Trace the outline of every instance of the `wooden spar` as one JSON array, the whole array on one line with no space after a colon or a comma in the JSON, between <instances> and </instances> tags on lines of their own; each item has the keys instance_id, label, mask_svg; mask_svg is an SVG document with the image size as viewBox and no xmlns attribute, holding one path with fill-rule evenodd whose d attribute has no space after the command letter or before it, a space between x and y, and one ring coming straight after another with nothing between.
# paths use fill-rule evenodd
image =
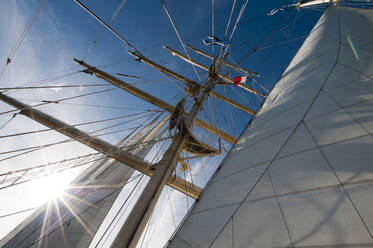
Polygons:
<instances>
[{"instance_id":1,"label":"wooden spar","mask_svg":"<svg viewBox=\"0 0 373 248\"><path fill-rule=\"evenodd\" d=\"M94 137L53 117L31 107L17 100L0 93L0 100L20 110L20 114L24 115L38 122L63 134L93 149L103 153L108 156L115 159L120 162L145 174L151 177L154 172L149 169L150 164L138 157L125 151L121 150L117 147L100 139ZM198 187L180 178L169 178L167 184L179 191L180 191L196 199L197 199L202 190Z\"/></svg>"},{"instance_id":2,"label":"wooden spar","mask_svg":"<svg viewBox=\"0 0 373 248\"><path fill-rule=\"evenodd\" d=\"M89 72L90 72L112 84L140 98L161 108L167 111L172 113L174 111L174 107L171 105L145 92L125 82L114 77L109 74L102 71L85 63L85 62L74 59L74 61L87 68ZM195 119L195 124L209 132L233 144L237 143L237 138L201 120Z\"/></svg>"},{"instance_id":3,"label":"wooden spar","mask_svg":"<svg viewBox=\"0 0 373 248\"><path fill-rule=\"evenodd\" d=\"M129 51L128 53L132 55L138 59L158 70L161 72L173 77L178 80L185 83L186 84L190 83L190 82L200 86L201 87L199 84L193 81L188 79L183 76L164 67L160 65L159 65L152 61L134 52ZM255 112L242 105L235 102L211 90L210 95L211 95L218 99L223 101L235 107L252 115L255 115Z\"/></svg>"},{"instance_id":4,"label":"wooden spar","mask_svg":"<svg viewBox=\"0 0 373 248\"><path fill-rule=\"evenodd\" d=\"M205 66L195 61L188 58L176 51L166 46L162 46L167 50L174 56L176 56L191 64L192 64L206 71L210 70ZM244 84L240 83L239 83L236 85L250 92L260 96L265 96L263 93L249 87ZM218 76L227 82L233 84L234 82L233 80L223 75L218 73Z\"/></svg>"},{"instance_id":5,"label":"wooden spar","mask_svg":"<svg viewBox=\"0 0 373 248\"><path fill-rule=\"evenodd\" d=\"M222 61L223 64L235 70L239 71L243 73L247 73L247 74L255 76L260 76L257 73L248 71L248 70L242 68L228 63L224 61ZM185 46L196 52L196 53L204 56L212 60L216 59L212 56L205 53L198 49L193 47L190 45L186 44Z\"/></svg>"}]
</instances>

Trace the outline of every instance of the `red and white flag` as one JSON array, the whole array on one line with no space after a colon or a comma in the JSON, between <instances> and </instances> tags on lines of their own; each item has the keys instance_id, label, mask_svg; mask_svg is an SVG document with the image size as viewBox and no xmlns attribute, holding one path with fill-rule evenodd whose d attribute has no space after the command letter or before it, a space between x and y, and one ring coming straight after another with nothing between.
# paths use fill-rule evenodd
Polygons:
<instances>
[{"instance_id":1,"label":"red and white flag","mask_svg":"<svg viewBox=\"0 0 373 248\"><path fill-rule=\"evenodd\" d=\"M240 77L235 77L233 81L234 81L234 86L237 86L239 82L240 83L245 83L247 78L247 76L238 76Z\"/></svg>"}]
</instances>

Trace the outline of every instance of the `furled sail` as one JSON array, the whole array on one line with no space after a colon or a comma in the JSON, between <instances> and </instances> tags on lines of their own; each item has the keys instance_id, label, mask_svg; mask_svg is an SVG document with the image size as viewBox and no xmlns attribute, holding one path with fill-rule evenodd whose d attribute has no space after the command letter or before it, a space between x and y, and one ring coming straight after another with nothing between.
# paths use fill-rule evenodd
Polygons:
<instances>
[{"instance_id":1,"label":"furled sail","mask_svg":"<svg viewBox=\"0 0 373 248\"><path fill-rule=\"evenodd\" d=\"M373 218L372 206L373 202L373 137L373 107L373 50L371 46L373 39L373 10L345 7L328 7L281 77L250 125L245 130L226 158L179 229L168 243L167 248L204 248L291 247L373 247Z\"/></svg>"},{"instance_id":2,"label":"furled sail","mask_svg":"<svg viewBox=\"0 0 373 248\"><path fill-rule=\"evenodd\" d=\"M0 242L0 247L8 248L45 247L52 247L59 248L70 247L79 248L88 247L98 229L117 197L123 187L131 177L134 171L133 169L118 162L111 158L107 158L103 161L99 161L90 167L71 183L75 187L66 193L64 199L56 199L55 202L50 201L39 209L21 224L17 227ZM169 117L167 117L154 126L159 116L157 116L141 130L127 141L124 144L125 149L132 147L129 152L143 158L149 152L153 145L138 145L147 143L156 136L167 121Z\"/></svg>"}]
</instances>

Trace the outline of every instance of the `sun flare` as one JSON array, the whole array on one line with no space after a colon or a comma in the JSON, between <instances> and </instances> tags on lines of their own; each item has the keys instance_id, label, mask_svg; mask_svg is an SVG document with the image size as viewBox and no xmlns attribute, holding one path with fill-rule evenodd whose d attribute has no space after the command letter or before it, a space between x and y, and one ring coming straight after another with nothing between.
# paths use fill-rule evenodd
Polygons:
<instances>
[{"instance_id":1,"label":"sun flare","mask_svg":"<svg viewBox=\"0 0 373 248\"><path fill-rule=\"evenodd\" d=\"M36 180L32 185L33 190L32 191L34 195L34 199L39 203L42 204L49 200L62 197L62 196L68 185L71 179L71 176L69 179L69 176L63 173L59 173L59 174L52 175Z\"/></svg>"}]
</instances>

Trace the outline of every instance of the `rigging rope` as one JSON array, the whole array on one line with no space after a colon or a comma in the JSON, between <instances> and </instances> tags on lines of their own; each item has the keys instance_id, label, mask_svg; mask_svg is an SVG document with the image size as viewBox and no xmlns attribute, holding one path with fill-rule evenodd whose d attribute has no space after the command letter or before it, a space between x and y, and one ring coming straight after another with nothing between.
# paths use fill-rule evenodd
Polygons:
<instances>
[{"instance_id":1,"label":"rigging rope","mask_svg":"<svg viewBox=\"0 0 373 248\"><path fill-rule=\"evenodd\" d=\"M82 60L85 60L89 54L92 50L95 45L96 45L98 40L102 37L104 30L102 29L101 31L97 32L94 39L91 44L91 45L88 49L85 55L86 56L83 56ZM117 7L113 13L110 20L109 19L109 23L113 22L116 17L119 13L122 8L126 2L128 0L122 0L122 1Z\"/></svg>"},{"instance_id":2,"label":"rigging rope","mask_svg":"<svg viewBox=\"0 0 373 248\"><path fill-rule=\"evenodd\" d=\"M2 162L9 159L30 153L35 151L59 144L66 143L74 141L73 139L69 139L58 142L49 144L42 146L38 146L31 150L26 148L22 150L27 150L26 152L20 153L16 155L11 156L1 159L0 158L0 162ZM127 128L116 131L109 132L101 134L94 136L96 137L113 134L122 132L125 131L132 130L134 129L133 127L131 128ZM159 142L163 140L161 140L156 140L153 142ZM154 141L152 141L147 142L150 143ZM13 152L15 151L11 151L9 153ZM134 148L137 148L135 145ZM169 137L166 139L170 138L172 137ZM142 145L144 145L143 144L139 144ZM138 127L134 127L136 128ZM147 143L143 143L145 144Z\"/></svg>"},{"instance_id":3,"label":"rigging rope","mask_svg":"<svg viewBox=\"0 0 373 248\"><path fill-rule=\"evenodd\" d=\"M280 28L282 24L290 18L290 17L296 10L294 9L291 13L284 18L282 22L281 22L277 25L276 25L274 29L270 32L254 47L248 54L241 58L237 64L239 65L253 53L257 51L260 46L279 28ZM229 70L232 71L232 70L233 69Z\"/></svg>"},{"instance_id":4,"label":"rigging rope","mask_svg":"<svg viewBox=\"0 0 373 248\"><path fill-rule=\"evenodd\" d=\"M41 1L33 16L30 21L25 28L16 42L15 46L14 46L9 55L7 59L6 63L0 73L0 78L1 78L8 64L10 64L16 53L19 47L20 47L24 40L27 34L31 28L38 16L47 0L41 0Z\"/></svg>"},{"instance_id":5,"label":"rigging rope","mask_svg":"<svg viewBox=\"0 0 373 248\"><path fill-rule=\"evenodd\" d=\"M38 86L20 87L14 87L0 88L0 91L17 90L21 90L38 89L49 89L68 88L72 88L91 87L97 87L108 86L112 86L112 84L82 84L80 85L64 85L46 86Z\"/></svg>"},{"instance_id":6,"label":"rigging rope","mask_svg":"<svg viewBox=\"0 0 373 248\"><path fill-rule=\"evenodd\" d=\"M176 221L174 214L174 213L171 203L170 199L170 195L168 187L164 187L166 188L167 198L168 203L170 207L171 214L173 223L174 225L175 230L177 226Z\"/></svg>"},{"instance_id":7,"label":"rigging rope","mask_svg":"<svg viewBox=\"0 0 373 248\"><path fill-rule=\"evenodd\" d=\"M109 224L109 225L106 229L97 243L95 247L97 247L101 242L104 237L112 225L113 227L113 228L118 224L119 220L123 215L123 214L117 219L118 216L123 209L126 210L131 202L132 202L133 198L131 200L130 198L136 194L137 193L138 193L140 186L140 182L143 183L144 175L145 174L139 174L138 176L142 175L141 176L135 185L130 192L130 193L124 201L123 203L112 220ZM106 243L107 240L109 236L112 232L114 230L111 230L109 234L104 241L103 244ZM114 225L114 221L116 220L116 222ZM129 204L126 205L127 201Z\"/></svg>"},{"instance_id":8,"label":"rigging rope","mask_svg":"<svg viewBox=\"0 0 373 248\"><path fill-rule=\"evenodd\" d=\"M124 208L125 211L128 208L129 204L128 204L125 209L124 207L126 203L129 199L135 188L138 187L137 192L136 190L135 194L139 191L140 187L143 183L143 173L140 179L132 190L130 194L122 205L120 209L119 209L114 217L111 221L109 225L110 226L106 228L103 235L100 238L95 247L96 248L101 242L111 226L113 226L113 228L117 225L120 219L123 216L124 210L120 217L119 215L122 210ZM159 149L157 151L150 162L150 164L153 164L157 158L159 154L165 146L165 144L168 142L163 142L163 143ZM102 243L105 244L110 234L108 235L107 235L105 239ZM141 180L141 185L137 185L140 183ZM130 201L130 203L133 199L133 198ZM115 225L114 222L114 221L116 221ZM110 232L111 233L113 230L110 231Z\"/></svg>"},{"instance_id":9,"label":"rigging rope","mask_svg":"<svg viewBox=\"0 0 373 248\"><path fill-rule=\"evenodd\" d=\"M55 232L57 230L60 228L64 228L62 227L67 223L71 222L73 219L77 218L86 211L90 209L95 207L103 201L110 197L112 195L120 190L125 186L140 176L140 174L129 178L129 180L127 182L119 186L112 192L108 194L108 195L94 203L94 204L89 205L86 209L82 210L82 212L78 213L76 213L69 219L62 223L60 222L58 222L59 226L56 227L52 230L45 234L43 233L42 232L39 238L28 246L29 247L33 246L35 244L39 243L39 242ZM42 224L33 230L35 231L39 229L43 224Z\"/></svg>"},{"instance_id":10,"label":"rigging rope","mask_svg":"<svg viewBox=\"0 0 373 248\"><path fill-rule=\"evenodd\" d=\"M108 157L99 153L95 153L84 156L80 156L76 158L61 161L38 166L26 169L15 171L10 172L2 174L0 176L5 176L0 184L0 190L12 187L21 184L39 179L45 177L65 171L73 169L85 165L102 160ZM78 162L74 164L63 165L63 163L78 159L84 160L82 162ZM86 159L91 156L95 156L99 158L93 158L90 160ZM51 167L56 165L56 163L58 163L56 168ZM23 172L21 175L15 175L20 173ZM14 176L10 178L8 176L14 175ZM96 156L100 154L102 156Z\"/></svg>"},{"instance_id":11,"label":"rigging rope","mask_svg":"<svg viewBox=\"0 0 373 248\"><path fill-rule=\"evenodd\" d=\"M120 119L129 117L139 115L150 112L151 110L147 111L146 111L138 113L122 116L105 119L98 120L94 121L87 122L76 124L70 125L71 127L75 127L93 124L98 123L106 122L108 121ZM19 133L4 135L0 136L0 140L2 138L7 138L16 136L20 136L25 135L39 133L48 131L53 130L62 130L63 128L54 129L50 128L46 128L48 129L43 129L32 131ZM156 112L160 112L157 110L153 111Z\"/></svg>"},{"instance_id":12,"label":"rigging rope","mask_svg":"<svg viewBox=\"0 0 373 248\"><path fill-rule=\"evenodd\" d=\"M183 41L182 40L180 35L178 31L170 14L165 4L164 0L161 0L163 7L169 19L180 42L183 48L185 53L187 56L189 60L191 60L190 56ZM193 69L196 74L200 82L201 80L201 79L196 69L195 65L192 64Z\"/></svg>"},{"instance_id":13,"label":"rigging rope","mask_svg":"<svg viewBox=\"0 0 373 248\"><path fill-rule=\"evenodd\" d=\"M214 30L215 23L214 25L214 11L215 13L214 6L214 0L211 0L211 7L212 15L211 13L212 17L212 23L211 21L212 25L211 23L212 27L211 27L212 29L212 39L216 38L215 37ZM211 45L212 53L214 53L214 44Z\"/></svg>"},{"instance_id":14,"label":"rigging rope","mask_svg":"<svg viewBox=\"0 0 373 248\"><path fill-rule=\"evenodd\" d=\"M93 17L105 27L109 30L124 43L129 47L135 52L142 56L143 56L140 51L139 51L118 33L114 30L102 20L96 15L91 11L83 4L78 0L74 0L75 2L85 10Z\"/></svg>"},{"instance_id":15,"label":"rigging rope","mask_svg":"<svg viewBox=\"0 0 373 248\"><path fill-rule=\"evenodd\" d=\"M34 149L40 148L44 148L49 147L54 145L68 142L75 141L75 139L69 138L71 139L66 139L58 142L50 143L45 145L41 145L24 148L12 150L10 151L1 151L0 154L1 155L17 152ZM151 114L147 115L140 117L127 121L122 122L106 127L90 132L86 133L89 135L118 126L129 123L130 122L141 119L145 117L154 115L155 114ZM102 136L114 133L112 132L108 132L110 133L105 133L93 136L96 137ZM117 132L121 132L121 130L119 131L114 131L115 133ZM90 136L89 138L85 138L87 139L91 138ZM76 138L80 138L82 137L78 137ZM68 128L70 127L65 127Z\"/></svg>"},{"instance_id":16,"label":"rigging rope","mask_svg":"<svg viewBox=\"0 0 373 248\"><path fill-rule=\"evenodd\" d=\"M114 106L100 105L90 104L72 103L58 103L60 104L69 105L82 106L87 107L104 108L112 109L127 110L135 111L144 110L139 108L132 108L122 107ZM159 110L145 109L147 111L150 111L159 112Z\"/></svg>"},{"instance_id":17,"label":"rigging rope","mask_svg":"<svg viewBox=\"0 0 373 248\"><path fill-rule=\"evenodd\" d=\"M245 10L248 3L248 0L246 0L246 1L242 6L238 16L234 25L229 39L224 53L221 57L222 59L219 64L221 65L221 62L222 64L224 58L228 51L228 49L232 40L238 24ZM222 52L222 49L221 50ZM220 54L219 55L220 57Z\"/></svg>"},{"instance_id":18,"label":"rigging rope","mask_svg":"<svg viewBox=\"0 0 373 248\"><path fill-rule=\"evenodd\" d=\"M234 0L232 6L229 18L227 23L225 32L224 36L224 40L225 40L228 33L229 28L232 18L233 13L235 8L236 2L236 0ZM220 48L223 49L223 48L224 47Z\"/></svg>"},{"instance_id":19,"label":"rigging rope","mask_svg":"<svg viewBox=\"0 0 373 248\"><path fill-rule=\"evenodd\" d=\"M81 72L81 70L77 71L75 71L63 74L53 74L47 77L36 81L32 81L28 83L24 83L19 85L18 87L22 87L34 85L35 86L41 85L47 82L51 82L62 78L71 76L77 74ZM74 67L60 71L62 72L69 71L75 68L76 67ZM12 90L11 93L17 92L19 90Z\"/></svg>"},{"instance_id":20,"label":"rigging rope","mask_svg":"<svg viewBox=\"0 0 373 248\"><path fill-rule=\"evenodd\" d=\"M0 128L0 131L2 129L8 124L16 117L17 113L13 114Z\"/></svg>"},{"instance_id":21,"label":"rigging rope","mask_svg":"<svg viewBox=\"0 0 373 248\"><path fill-rule=\"evenodd\" d=\"M34 208L30 208L18 211L3 215L0 216L0 218L4 218L15 215L20 214L25 212L29 212L29 211L37 209L39 207L32 207Z\"/></svg>"},{"instance_id":22,"label":"rigging rope","mask_svg":"<svg viewBox=\"0 0 373 248\"><path fill-rule=\"evenodd\" d=\"M11 110L3 112L0 112L0 115L24 110L28 109L32 109L32 108L41 106L53 103L58 103L62 101L70 100L82 97L93 95L97 94L112 91L120 89L118 88L113 88L109 89L98 91L93 92L79 95L71 97L59 99L54 101L46 101L42 103L30 106L26 108L18 109ZM22 99L17 99L20 100Z\"/></svg>"}]
</instances>

